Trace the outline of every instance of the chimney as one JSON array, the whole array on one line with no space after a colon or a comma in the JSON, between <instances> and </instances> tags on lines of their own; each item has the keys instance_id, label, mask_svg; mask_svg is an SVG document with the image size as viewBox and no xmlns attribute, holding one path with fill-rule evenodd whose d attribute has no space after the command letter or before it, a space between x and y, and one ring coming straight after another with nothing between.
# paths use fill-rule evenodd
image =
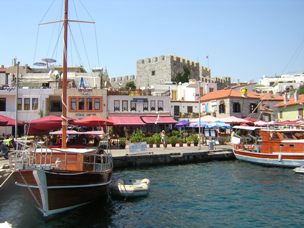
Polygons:
<instances>
[{"instance_id":1,"label":"chimney","mask_svg":"<svg viewBox=\"0 0 304 228\"><path fill-rule=\"evenodd\" d=\"M283 95L284 103L285 105L287 102L287 95L286 91Z\"/></svg>"}]
</instances>

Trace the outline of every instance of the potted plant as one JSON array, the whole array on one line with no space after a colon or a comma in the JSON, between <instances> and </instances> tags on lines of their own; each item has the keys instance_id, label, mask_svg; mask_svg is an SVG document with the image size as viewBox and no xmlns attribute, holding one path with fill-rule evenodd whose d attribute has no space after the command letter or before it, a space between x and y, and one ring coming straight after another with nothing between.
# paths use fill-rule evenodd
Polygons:
<instances>
[{"instance_id":1,"label":"potted plant","mask_svg":"<svg viewBox=\"0 0 304 228\"><path fill-rule=\"evenodd\" d=\"M177 136L171 136L171 143L172 147L175 147L178 140Z\"/></svg>"},{"instance_id":2,"label":"potted plant","mask_svg":"<svg viewBox=\"0 0 304 228\"><path fill-rule=\"evenodd\" d=\"M179 147L183 147L184 139L180 137L179 136L178 141Z\"/></svg>"},{"instance_id":3,"label":"potted plant","mask_svg":"<svg viewBox=\"0 0 304 228\"><path fill-rule=\"evenodd\" d=\"M187 146L189 146L190 147L192 142L192 138L193 137L189 136L185 138L187 139L186 140Z\"/></svg>"},{"instance_id":4,"label":"potted plant","mask_svg":"<svg viewBox=\"0 0 304 228\"><path fill-rule=\"evenodd\" d=\"M121 137L120 139L119 137L119 144L121 149L125 149L126 145L126 138L125 137Z\"/></svg>"},{"instance_id":5,"label":"potted plant","mask_svg":"<svg viewBox=\"0 0 304 228\"><path fill-rule=\"evenodd\" d=\"M155 141L153 137L151 136L152 137L147 137L146 140L148 145L149 143L149 147L152 148L153 148L153 145Z\"/></svg>"},{"instance_id":6,"label":"potted plant","mask_svg":"<svg viewBox=\"0 0 304 228\"><path fill-rule=\"evenodd\" d=\"M157 133L156 133L151 137L153 137L155 144L156 142L156 147L160 148L158 147L160 147L161 139L160 135Z\"/></svg>"},{"instance_id":7,"label":"potted plant","mask_svg":"<svg viewBox=\"0 0 304 228\"><path fill-rule=\"evenodd\" d=\"M199 139L197 135L194 135L192 136L193 140L194 146L197 146L198 145Z\"/></svg>"}]
</instances>

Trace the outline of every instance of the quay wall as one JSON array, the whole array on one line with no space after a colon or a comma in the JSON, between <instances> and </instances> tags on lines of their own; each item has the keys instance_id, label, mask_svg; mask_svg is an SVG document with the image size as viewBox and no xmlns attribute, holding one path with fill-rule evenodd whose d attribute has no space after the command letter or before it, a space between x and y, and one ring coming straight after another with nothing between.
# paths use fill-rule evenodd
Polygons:
<instances>
[{"instance_id":1,"label":"quay wall","mask_svg":"<svg viewBox=\"0 0 304 228\"><path fill-rule=\"evenodd\" d=\"M113 156L114 169L129 168L135 168L149 166L169 165L186 164L193 163L206 162L216 160L231 160L235 159L234 155L231 149L220 149L212 151L207 150L203 151L196 151L178 152L178 150L174 151L170 151L170 153L156 153L149 151L136 154L127 154L120 156Z\"/></svg>"}]
</instances>

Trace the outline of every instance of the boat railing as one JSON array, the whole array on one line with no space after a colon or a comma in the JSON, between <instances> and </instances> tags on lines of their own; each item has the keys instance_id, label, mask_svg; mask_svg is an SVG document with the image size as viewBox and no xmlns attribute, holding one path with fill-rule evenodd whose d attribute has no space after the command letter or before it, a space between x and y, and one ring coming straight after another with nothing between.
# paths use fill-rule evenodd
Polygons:
<instances>
[{"instance_id":1,"label":"boat railing","mask_svg":"<svg viewBox=\"0 0 304 228\"><path fill-rule=\"evenodd\" d=\"M29 144L21 142L18 142L18 147L14 151L10 153L10 163L12 167L16 170L28 168L29 169L40 169L49 170L53 169L62 170L66 170L70 169L79 170L94 172L99 172L103 170L111 169L113 167L112 156L110 152L106 151L102 151L102 153L98 153L97 149L92 152L83 154L83 160L75 159L70 159L71 156L75 156L75 153L66 151L61 151L57 149L51 149L47 147L41 142Z\"/></svg>"}]
</instances>

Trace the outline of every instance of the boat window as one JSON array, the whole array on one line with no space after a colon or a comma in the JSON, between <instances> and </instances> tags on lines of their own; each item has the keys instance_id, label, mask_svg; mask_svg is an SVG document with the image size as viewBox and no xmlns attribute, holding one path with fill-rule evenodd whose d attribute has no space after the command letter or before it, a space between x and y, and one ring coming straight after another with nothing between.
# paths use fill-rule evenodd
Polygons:
<instances>
[{"instance_id":1,"label":"boat window","mask_svg":"<svg viewBox=\"0 0 304 228\"><path fill-rule=\"evenodd\" d=\"M284 132L283 135L284 139L294 139L295 138L291 132Z\"/></svg>"},{"instance_id":2,"label":"boat window","mask_svg":"<svg viewBox=\"0 0 304 228\"><path fill-rule=\"evenodd\" d=\"M270 135L270 140L274 140L279 139L279 137L277 133L278 132L271 132Z\"/></svg>"},{"instance_id":3,"label":"boat window","mask_svg":"<svg viewBox=\"0 0 304 228\"><path fill-rule=\"evenodd\" d=\"M293 134L295 135L294 136L298 139L304 139L304 133L302 132L297 132Z\"/></svg>"}]
</instances>

